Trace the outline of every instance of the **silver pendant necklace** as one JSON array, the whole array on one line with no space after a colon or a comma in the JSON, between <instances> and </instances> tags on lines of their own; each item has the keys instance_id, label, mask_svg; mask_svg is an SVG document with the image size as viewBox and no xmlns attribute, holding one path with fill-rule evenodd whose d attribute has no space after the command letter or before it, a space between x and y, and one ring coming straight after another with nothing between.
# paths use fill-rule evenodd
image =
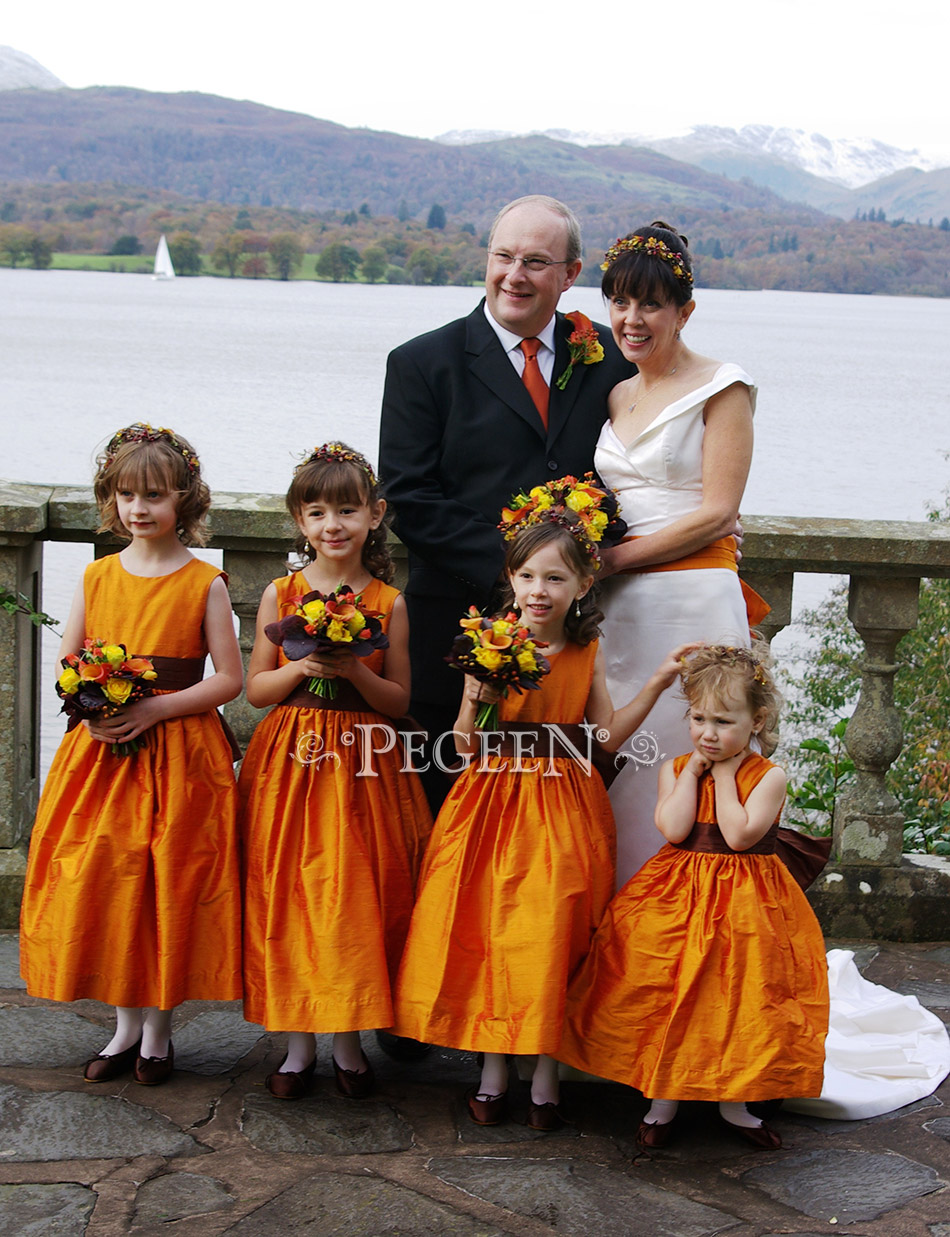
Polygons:
<instances>
[{"instance_id":1,"label":"silver pendant necklace","mask_svg":"<svg viewBox=\"0 0 950 1237\"><path fill-rule=\"evenodd\" d=\"M633 412L641 401L654 391L663 381L677 372L678 364L665 374L648 390L642 391L628 408L628 414ZM642 375L638 375L641 385L642 387Z\"/></svg>"}]
</instances>

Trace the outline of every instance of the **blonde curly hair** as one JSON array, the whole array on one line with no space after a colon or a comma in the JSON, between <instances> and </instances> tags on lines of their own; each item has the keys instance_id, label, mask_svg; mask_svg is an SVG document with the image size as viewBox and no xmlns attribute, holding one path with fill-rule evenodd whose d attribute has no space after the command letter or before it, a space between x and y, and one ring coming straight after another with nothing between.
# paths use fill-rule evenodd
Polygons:
<instances>
[{"instance_id":1,"label":"blonde curly hair","mask_svg":"<svg viewBox=\"0 0 950 1237\"><path fill-rule=\"evenodd\" d=\"M691 707L704 700L742 700L754 716L761 715L764 722L758 736L766 756L774 751L778 741L778 723L782 700L771 673L772 660L768 644L757 639L750 648L717 644L704 646L688 657L682 671L682 693Z\"/></svg>"}]
</instances>

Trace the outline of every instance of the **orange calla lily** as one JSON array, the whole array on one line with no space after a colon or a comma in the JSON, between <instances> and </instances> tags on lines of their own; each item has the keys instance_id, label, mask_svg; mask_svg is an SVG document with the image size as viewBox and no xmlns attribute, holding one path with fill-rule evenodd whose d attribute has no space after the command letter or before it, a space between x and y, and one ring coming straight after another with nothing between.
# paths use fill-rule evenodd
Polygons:
<instances>
[{"instance_id":1,"label":"orange calla lily","mask_svg":"<svg viewBox=\"0 0 950 1237\"><path fill-rule=\"evenodd\" d=\"M480 644L485 647L490 647L498 649L504 649L510 647L513 642L512 636L501 634L490 628L480 632L479 637Z\"/></svg>"},{"instance_id":2,"label":"orange calla lily","mask_svg":"<svg viewBox=\"0 0 950 1237\"><path fill-rule=\"evenodd\" d=\"M78 668L78 672L81 678L88 681L103 683L109 678L111 668L108 663L93 663L81 662Z\"/></svg>"}]
</instances>

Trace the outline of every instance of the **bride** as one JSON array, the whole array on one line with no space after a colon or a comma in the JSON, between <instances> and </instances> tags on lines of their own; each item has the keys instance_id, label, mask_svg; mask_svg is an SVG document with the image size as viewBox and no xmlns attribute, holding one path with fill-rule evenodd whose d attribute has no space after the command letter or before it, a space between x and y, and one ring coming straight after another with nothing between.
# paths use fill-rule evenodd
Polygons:
<instances>
[{"instance_id":1,"label":"bride","mask_svg":"<svg viewBox=\"0 0 950 1237\"><path fill-rule=\"evenodd\" d=\"M768 608L738 581L733 533L751 461L756 388L743 368L695 354L683 341L682 332L695 308L687 240L659 221L619 240L606 252L602 288L609 307L612 333L625 358L636 363L639 373L612 389L608 417L595 451L595 467L602 480L616 491L629 539L602 554L603 647L611 697L623 700L636 693L669 647L694 640L748 646L750 630ZM931 1093L950 1069L950 1042L942 1022L915 1001L862 979L848 950L828 953L831 1012L822 1096L786 1102L785 1106L815 1116L844 1119L865 1118L892 1110ZM654 823L658 763L690 749L685 703L674 686L665 693L627 747L630 757L610 789L618 840L618 886L622 886L664 842Z\"/></svg>"},{"instance_id":2,"label":"bride","mask_svg":"<svg viewBox=\"0 0 950 1237\"><path fill-rule=\"evenodd\" d=\"M688 640L749 645L749 620L736 568L733 533L752 456L755 388L749 375L737 365L694 354L681 335L695 308L687 240L659 221L619 240L606 252L602 289L609 308L613 336L624 357L638 366L638 374L612 389L608 417L595 452L595 467L602 480L615 491L630 534L623 544L604 551L603 638L609 688L616 699L637 692L666 648ZM627 762L610 789L618 831L617 875L619 888L661 846L662 838L653 825L658 763L690 748L684 704L674 688L663 694L640 733L626 744Z\"/></svg>"}]
</instances>

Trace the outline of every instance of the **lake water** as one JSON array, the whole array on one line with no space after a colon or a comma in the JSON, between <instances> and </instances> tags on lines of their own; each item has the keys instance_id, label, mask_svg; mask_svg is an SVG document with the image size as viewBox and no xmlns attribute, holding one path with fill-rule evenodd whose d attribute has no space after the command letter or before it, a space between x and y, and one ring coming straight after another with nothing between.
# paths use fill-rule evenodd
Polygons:
<instances>
[{"instance_id":1,"label":"lake water","mask_svg":"<svg viewBox=\"0 0 950 1237\"><path fill-rule=\"evenodd\" d=\"M13 481L90 484L94 453L117 427L138 420L170 425L193 441L212 490L284 492L298 455L330 437L340 437L374 459L386 353L406 339L468 312L479 302L479 289L351 285L196 278L156 284L150 278L106 273L0 270L0 409L6 431L1 475ZM749 514L920 520L948 485L950 440L950 300L699 290L686 338L696 351L742 364L759 384L755 457L742 509ZM52 545L47 550L45 609L62 618L90 548ZM603 321L603 304L596 288L574 288L562 305ZM815 604L825 582L797 577L796 605Z\"/></svg>"},{"instance_id":2,"label":"lake water","mask_svg":"<svg viewBox=\"0 0 950 1237\"><path fill-rule=\"evenodd\" d=\"M147 277L89 272L36 271L0 269L0 405L5 423L18 431L5 442L3 476L18 480L88 483L94 450L119 426L136 419L171 425L193 440L212 489L284 491L298 453L332 436L342 437L374 458L386 353L403 340L468 312L479 301L478 289L348 285L197 278L157 284ZM751 513L915 519L945 488L950 440L950 300L699 290L686 338L697 351L741 363L759 383L756 454L743 508ZM602 300L595 288L574 288L563 306L603 319Z\"/></svg>"}]
</instances>

